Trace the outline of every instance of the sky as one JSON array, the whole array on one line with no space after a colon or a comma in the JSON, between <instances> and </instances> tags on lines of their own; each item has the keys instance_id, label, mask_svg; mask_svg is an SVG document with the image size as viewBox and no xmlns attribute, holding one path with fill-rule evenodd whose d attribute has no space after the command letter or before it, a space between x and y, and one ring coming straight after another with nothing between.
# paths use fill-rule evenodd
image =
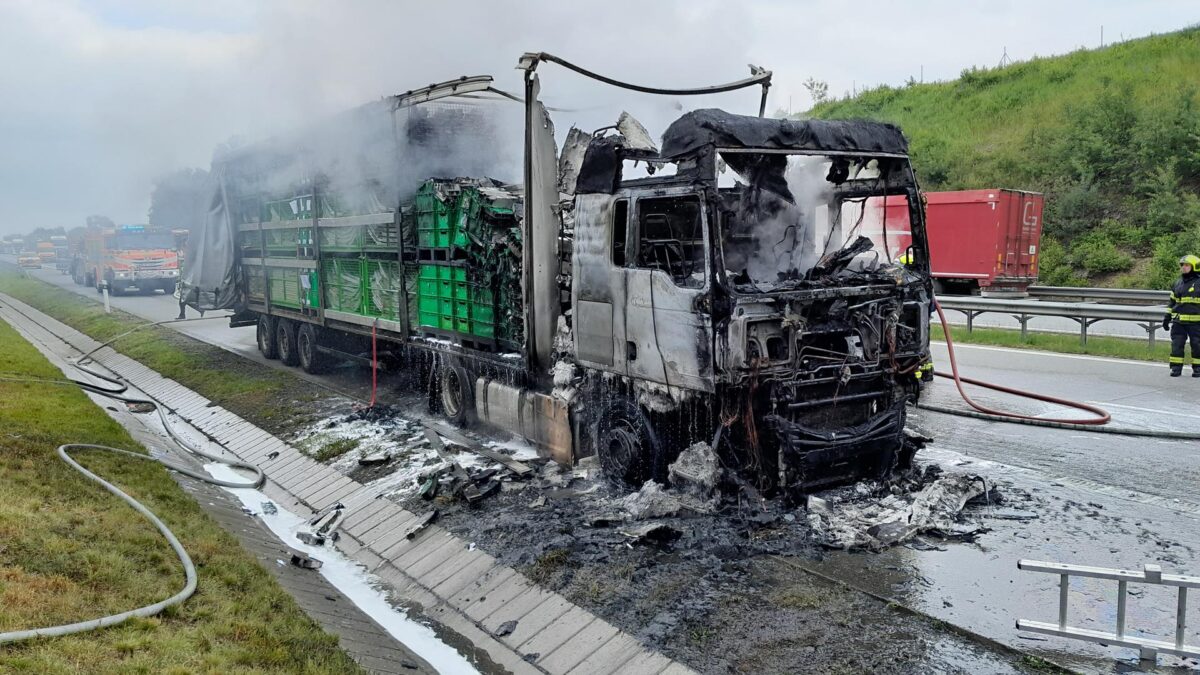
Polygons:
<instances>
[{"instance_id":1,"label":"sky","mask_svg":"<svg viewBox=\"0 0 1200 675\"><path fill-rule=\"evenodd\" d=\"M78 226L88 214L105 214L118 223L144 222L154 178L185 166L207 168L215 146L233 137L259 140L380 97L466 74L492 74L502 89L521 92L517 58L525 51L547 51L617 79L663 87L701 86L742 79L752 63L775 72L768 111L805 111L812 103L802 82L811 77L828 82L831 96L881 84L902 85L909 77L931 81L955 78L965 67L998 65L1005 52L1012 61L1063 53L1104 43L1175 30L1200 22L1200 7L1192 0L1039 0L919 0L899 4L876 0L857 2L662 0L657 2L529 0L524 2L357 0L0 0L0 234L25 233L37 227ZM735 112L757 113L757 93L732 93L701 102L654 99L608 88L549 65L542 68L544 101L560 108L555 124L593 129L629 109L656 135L682 109L715 104Z\"/></svg>"}]
</instances>

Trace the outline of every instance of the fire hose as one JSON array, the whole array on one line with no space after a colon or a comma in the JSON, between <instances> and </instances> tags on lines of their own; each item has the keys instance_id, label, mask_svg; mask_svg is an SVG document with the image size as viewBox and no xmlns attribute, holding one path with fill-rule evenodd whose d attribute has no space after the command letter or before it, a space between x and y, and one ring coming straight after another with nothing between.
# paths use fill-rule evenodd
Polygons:
<instances>
[{"instance_id":1,"label":"fire hose","mask_svg":"<svg viewBox=\"0 0 1200 675\"><path fill-rule=\"evenodd\" d=\"M174 533L149 509L111 483L85 468L69 455L75 449L91 449L108 451L143 460L158 462L171 470L211 484L229 488L258 488L265 480L263 472L256 466L209 453L187 441L174 430L163 406L153 400L125 395L129 388L123 381L88 368L86 363L99 347L71 364L77 369L98 380L114 386L110 388L68 377L68 383L73 383L85 391L130 404L149 405L157 412L168 435L189 452L208 460L251 471L255 474L253 480L242 482L220 480L206 474L151 456L102 445L82 443L65 444L57 448L57 455L71 467L125 502L154 525L167 541L184 567L185 587L167 599L124 612L79 622L41 628L0 633L0 644L17 642L42 637L58 637L103 628L121 623L131 618L153 616L172 606L180 604L192 596L197 586L197 573L194 563ZM67 384L60 381L31 378L6 378L0 379L51 384Z\"/></svg>"},{"instance_id":2,"label":"fire hose","mask_svg":"<svg viewBox=\"0 0 1200 675\"><path fill-rule=\"evenodd\" d=\"M948 352L951 374L936 372L937 376L953 380L961 397L974 411L926 403L918 403L917 408L948 414L1000 422L1109 434L1183 440L1200 440L1200 433L1135 429L1103 426L1111 422L1111 415L1100 407L1085 403L960 376L950 328L940 305L935 300L934 305L942 326ZM1094 417L1078 419L1050 418L1028 415L987 407L973 400L964 390L964 383L1025 398L1090 412Z\"/></svg>"}]
</instances>

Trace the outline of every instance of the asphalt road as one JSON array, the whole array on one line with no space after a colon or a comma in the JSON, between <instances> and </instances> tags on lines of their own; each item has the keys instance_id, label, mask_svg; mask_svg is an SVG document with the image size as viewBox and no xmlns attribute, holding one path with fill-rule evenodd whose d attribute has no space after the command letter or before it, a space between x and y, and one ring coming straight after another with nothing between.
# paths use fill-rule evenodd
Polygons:
<instances>
[{"instance_id":1,"label":"asphalt road","mask_svg":"<svg viewBox=\"0 0 1200 675\"><path fill-rule=\"evenodd\" d=\"M973 544L949 544L925 551L903 546L875 556L833 552L819 565L822 572L894 598L917 609L1027 651L1034 651L1089 672L1112 672L1113 656L1129 658L1132 653L1054 638L1023 636L1012 628L1016 617L1051 621L1057 608L1056 577L1018 572L1015 563L1022 558L1137 569L1146 563L1160 563L1165 571L1200 574L1200 556L1193 547L1200 529L1200 442L1161 440L1009 425L913 409L912 426L935 440L918 456L952 470L976 472L998 483L1017 507L1034 512L1034 520L988 520L990 531ZM979 346L960 346L956 352L963 375L1097 404L1111 412L1114 426L1200 432L1200 379L1167 377L1167 365ZM257 354L253 328L230 329L222 319L171 325L177 330L274 368L286 368ZM1077 585L1071 603L1072 622L1093 629L1112 629L1114 590L1098 583ZM1174 599L1152 588L1131 601L1131 625L1163 637L1172 634ZM111 298L112 305L151 321L175 318L179 305L168 295ZM318 377L287 368L307 380L362 398L370 394L364 369L348 366ZM1078 416L1077 412L984 391L972 391L979 401L1025 413ZM939 379L926 392L930 402L952 405L962 404L950 381ZM51 270L33 270L32 275L99 301L96 291L75 286L69 278ZM933 355L938 371L949 371L945 345L936 344ZM1200 631L1189 628L1189 642L1200 642Z\"/></svg>"}]
</instances>

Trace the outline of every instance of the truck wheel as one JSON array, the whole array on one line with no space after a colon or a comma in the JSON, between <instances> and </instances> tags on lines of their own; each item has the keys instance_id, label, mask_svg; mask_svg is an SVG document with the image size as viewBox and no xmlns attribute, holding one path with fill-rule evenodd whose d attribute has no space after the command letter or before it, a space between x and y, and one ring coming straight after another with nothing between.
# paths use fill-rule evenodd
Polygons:
<instances>
[{"instance_id":1,"label":"truck wheel","mask_svg":"<svg viewBox=\"0 0 1200 675\"><path fill-rule=\"evenodd\" d=\"M294 366L298 364L298 355L296 347L296 329L294 324L291 320L283 319L278 319L275 333L279 358L282 363L289 366Z\"/></svg>"},{"instance_id":2,"label":"truck wheel","mask_svg":"<svg viewBox=\"0 0 1200 675\"><path fill-rule=\"evenodd\" d=\"M612 479L632 487L639 487L648 480L662 478L660 469L661 449L650 423L646 416L636 404L626 399L615 400L597 419L595 425L596 450L602 469Z\"/></svg>"},{"instance_id":3,"label":"truck wheel","mask_svg":"<svg viewBox=\"0 0 1200 675\"><path fill-rule=\"evenodd\" d=\"M259 315L256 329L258 346L260 352L266 359L275 359L279 358L278 349L278 345L275 334L275 319L267 315Z\"/></svg>"},{"instance_id":4,"label":"truck wheel","mask_svg":"<svg viewBox=\"0 0 1200 675\"><path fill-rule=\"evenodd\" d=\"M318 328L311 323L302 323L298 329L296 335L296 349L300 367L306 372L313 374L318 374L324 371L328 360L327 355L318 349Z\"/></svg>"},{"instance_id":5,"label":"truck wheel","mask_svg":"<svg viewBox=\"0 0 1200 675\"><path fill-rule=\"evenodd\" d=\"M460 427L468 426L474 396L471 381L465 369L457 365L447 364L440 367L437 372L436 400L431 401L432 407L454 425Z\"/></svg>"}]
</instances>

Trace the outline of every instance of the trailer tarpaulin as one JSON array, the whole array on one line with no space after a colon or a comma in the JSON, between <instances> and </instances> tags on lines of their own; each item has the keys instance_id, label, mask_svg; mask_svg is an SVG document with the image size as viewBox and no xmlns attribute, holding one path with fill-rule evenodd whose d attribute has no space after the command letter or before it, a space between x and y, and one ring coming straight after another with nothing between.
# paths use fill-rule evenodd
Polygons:
<instances>
[{"instance_id":1,"label":"trailer tarpaulin","mask_svg":"<svg viewBox=\"0 0 1200 675\"><path fill-rule=\"evenodd\" d=\"M662 157L674 158L693 153L704 147L761 149L818 152L861 152L865 154L881 153L902 155L907 153L907 141L897 126L885 123L849 120L805 120L760 118L735 114L716 109L702 109L687 113L671 124L663 135Z\"/></svg>"},{"instance_id":2,"label":"trailer tarpaulin","mask_svg":"<svg viewBox=\"0 0 1200 675\"><path fill-rule=\"evenodd\" d=\"M235 278L235 235L226 202L223 168L214 166L209 178L207 208L198 228L192 230L189 236L181 278L181 292L188 305L200 310L225 309L234 307L238 300L239 288Z\"/></svg>"}]
</instances>

